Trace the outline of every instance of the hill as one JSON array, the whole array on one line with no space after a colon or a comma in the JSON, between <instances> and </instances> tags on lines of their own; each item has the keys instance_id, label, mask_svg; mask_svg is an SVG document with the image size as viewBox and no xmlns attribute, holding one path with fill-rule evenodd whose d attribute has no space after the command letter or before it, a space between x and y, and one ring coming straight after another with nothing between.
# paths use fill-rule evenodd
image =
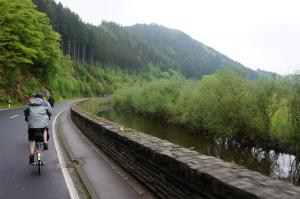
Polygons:
<instances>
[{"instance_id":1,"label":"hill","mask_svg":"<svg viewBox=\"0 0 300 199\"><path fill-rule=\"evenodd\" d=\"M36 4L38 10L47 14L53 27L61 36L61 48L65 55L70 55L73 60L96 65L106 65L110 67L117 67L129 73L145 74L151 70L151 66L159 69L163 71L174 70L183 74L186 78L200 79L203 75L213 73L217 70L224 67L231 68L241 71L246 74L251 78L257 78L258 74L257 72L248 68L213 49L193 39L185 33L178 30L170 29L160 25L152 24L148 25L144 24L140 24L128 27L124 27L112 22L103 22L99 26L83 23L78 15L67 8L64 8L61 3L57 4L52 0L32 0Z\"/></svg>"},{"instance_id":2,"label":"hill","mask_svg":"<svg viewBox=\"0 0 300 199\"><path fill-rule=\"evenodd\" d=\"M131 27L127 27L128 30L141 41L145 43L149 47L160 53L164 57L168 60L172 60L175 67L184 75L189 78L198 78L206 74L210 74L214 73L218 69L226 67L235 69L243 72L253 78L257 78L257 73L254 71L231 59L215 50L192 38L183 32L178 30L168 28L155 24L145 25L147 24L139 24ZM172 62L168 64L172 65Z\"/></svg>"},{"instance_id":3,"label":"hill","mask_svg":"<svg viewBox=\"0 0 300 199\"><path fill-rule=\"evenodd\" d=\"M193 39L183 32L154 24L146 25L141 24L128 27L124 27L112 22L103 22L98 26L84 23L77 14L52 0L1 0L0 13L0 26L0 104L12 99L18 101L22 101L38 90L43 90L60 98L68 98L76 96L86 96L101 95L112 92L125 84L131 84L136 81L141 82L161 78L176 77L181 79L183 75L187 78L199 79L204 75L213 73L217 70L223 68L233 68L245 74L251 78L256 78L259 73L245 67L237 62Z\"/></svg>"}]
</instances>

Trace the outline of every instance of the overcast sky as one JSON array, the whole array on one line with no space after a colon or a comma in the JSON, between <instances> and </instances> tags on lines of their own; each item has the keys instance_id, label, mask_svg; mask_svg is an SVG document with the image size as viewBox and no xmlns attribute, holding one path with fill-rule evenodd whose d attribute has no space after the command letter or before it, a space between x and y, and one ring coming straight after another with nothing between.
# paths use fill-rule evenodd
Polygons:
<instances>
[{"instance_id":1,"label":"overcast sky","mask_svg":"<svg viewBox=\"0 0 300 199\"><path fill-rule=\"evenodd\" d=\"M83 21L97 25L101 24L102 20L112 21L124 26L131 25L138 23L155 23L183 31L195 39L209 46L252 69L258 68L282 74L290 73L300 68L300 1L296 0L187 0L54 0L60 2L66 7L68 7L79 15Z\"/></svg>"}]
</instances>

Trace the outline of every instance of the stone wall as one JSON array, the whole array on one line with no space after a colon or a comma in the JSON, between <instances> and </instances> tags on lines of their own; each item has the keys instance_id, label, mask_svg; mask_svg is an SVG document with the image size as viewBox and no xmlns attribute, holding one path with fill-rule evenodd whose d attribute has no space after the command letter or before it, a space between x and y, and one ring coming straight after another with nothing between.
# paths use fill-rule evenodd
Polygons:
<instances>
[{"instance_id":1,"label":"stone wall","mask_svg":"<svg viewBox=\"0 0 300 199\"><path fill-rule=\"evenodd\" d=\"M219 159L210 156L206 156L199 153L151 136L129 129L123 129L117 124L82 111L77 108L76 104L71 105L71 117L73 121L82 132L88 137L109 156L123 168L138 180L159 198L170 198L174 199L195 198L218 198L243 199L266 198L285 199L300 198L300 188L262 175L256 172L253 172L235 164L225 162Z\"/></svg>"}]
</instances>

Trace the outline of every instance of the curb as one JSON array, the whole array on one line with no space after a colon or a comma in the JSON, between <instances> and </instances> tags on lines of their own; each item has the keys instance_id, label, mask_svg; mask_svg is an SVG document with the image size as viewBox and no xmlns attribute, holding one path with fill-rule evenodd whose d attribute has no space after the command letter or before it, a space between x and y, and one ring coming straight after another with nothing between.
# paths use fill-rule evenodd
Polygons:
<instances>
[{"instance_id":1,"label":"curb","mask_svg":"<svg viewBox=\"0 0 300 199\"><path fill-rule=\"evenodd\" d=\"M62 143L62 147L69 159L77 174L80 181L86 192L88 196L88 198L99 199L101 198L96 194L96 192L91 184L85 175L81 168L81 165L85 164L79 159L75 158L75 156L73 152L71 150L68 144L66 144L64 140L66 139L62 129L57 129L57 133L59 134L59 141L63 142ZM66 113L70 123L76 132L77 131L76 133L79 133L77 128L70 119L70 115L68 110L66 108L61 114ZM59 123L55 126L58 127Z\"/></svg>"},{"instance_id":2,"label":"curb","mask_svg":"<svg viewBox=\"0 0 300 199\"><path fill-rule=\"evenodd\" d=\"M60 115L68 108L64 108L66 109L61 110L54 119L52 125L52 131L55 148L58 158L61 169L62 172L68 189L71 199L79 199L79 197L76 189L69 172L65 161L63 157L63 153L61 149L61 144L58 139L58 136L56 130L57 125L56 121L58 120L56 119L60 117Z\"/></svg>"}]
</instances>

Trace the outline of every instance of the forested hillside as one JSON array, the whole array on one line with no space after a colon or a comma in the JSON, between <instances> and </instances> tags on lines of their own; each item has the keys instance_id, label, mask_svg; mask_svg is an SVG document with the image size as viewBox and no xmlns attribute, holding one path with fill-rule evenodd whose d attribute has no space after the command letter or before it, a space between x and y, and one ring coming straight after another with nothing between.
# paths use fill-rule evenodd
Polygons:
<instances>
[{"instance_id":1,"label":"forested hillside","mask_svg":"<svg viewBox=\"0 0 300 199\"><path fill-rule=\"evenodd\" d=\"M116 89L122 85L131 84L141 78L125 74L116 69L110 69L103 67L97 67L91 64L83 64L75 54L72 61L69 56L65 56L60 49L64 47L60 43L60 35L54 31L50 24L47 15L36 10L36 7L31 0L0 0L0 100L0 104L5 104L9 99L13 102L23 102L35 92L40 91L53 94L57 99L62 98L69 98L73 97L101 95L105 93L109 93Z\"/></svg>"},{"instance_id":2,"label":"forested hillside","mask_svg":"<svg viewBox=\"0 0 300 199\"><path fill-rule=\"evenodd\" d=\"M112 22L103 22L98 26L83 23L78 15L68 9L63 7L61 3L57 4L52 0L33 0L39 11L47 13L50 21L56 31L61 34L61 48L65 55L70 55L73 60L96 65L106 65L112 67L118 67L129 73L146 73L150 71L151 66L159 68L164 71L171 69L181 73L188 78L198 79L205 74L210 74L223 67L232 68L242 71L252 78L257 78L257 72L245 67L237 62L193 39L181 31L171 29L154 24L148 25L137 25L130 27L124 27Z\"/></svg>"},{"instance_id":3,"label":"forested hillside","mask_svg":"<svg viewBox=\"0 0 300 199\"><path fill-rule=\"evenodd\" d=\"M137 25L130 27L124 27L112 22L103 22L99 26L83 23L78 15L52 0L0 0L0 84L0 104L9 100L22 101L38 90L53 94L58 98L66 98L78 96L94 96L112 92L123 85L156 79L173 77L180 78L184 77L198 79L206 74L210 74L223 67L236 69L252 78L257 78L257 73L247 68L199 42L194 40L182 32L154 24L148 25Z\"/></svg>"},{"instance_id":4,"label":"forested hillside","mask_svg":"<svg viewBox=\"0 0 300 199\"><path fill-rule=\"evenodd\" d=\"M147 25L143 24L139 24L131 27L127 27L128 30L141 41L143 41L146 45L165 57L168 61L169 65L173 65L184 75L189 78L193 78L198 79L206 74L211 74L215 72L222 67L235 69L241 71L246 74L253 79L257 78L258 74L254 71L229 58L224 55L205 45L193 39L186 34L180 31L168 28L154 24Z\"/></svg>"}]
</instances>

